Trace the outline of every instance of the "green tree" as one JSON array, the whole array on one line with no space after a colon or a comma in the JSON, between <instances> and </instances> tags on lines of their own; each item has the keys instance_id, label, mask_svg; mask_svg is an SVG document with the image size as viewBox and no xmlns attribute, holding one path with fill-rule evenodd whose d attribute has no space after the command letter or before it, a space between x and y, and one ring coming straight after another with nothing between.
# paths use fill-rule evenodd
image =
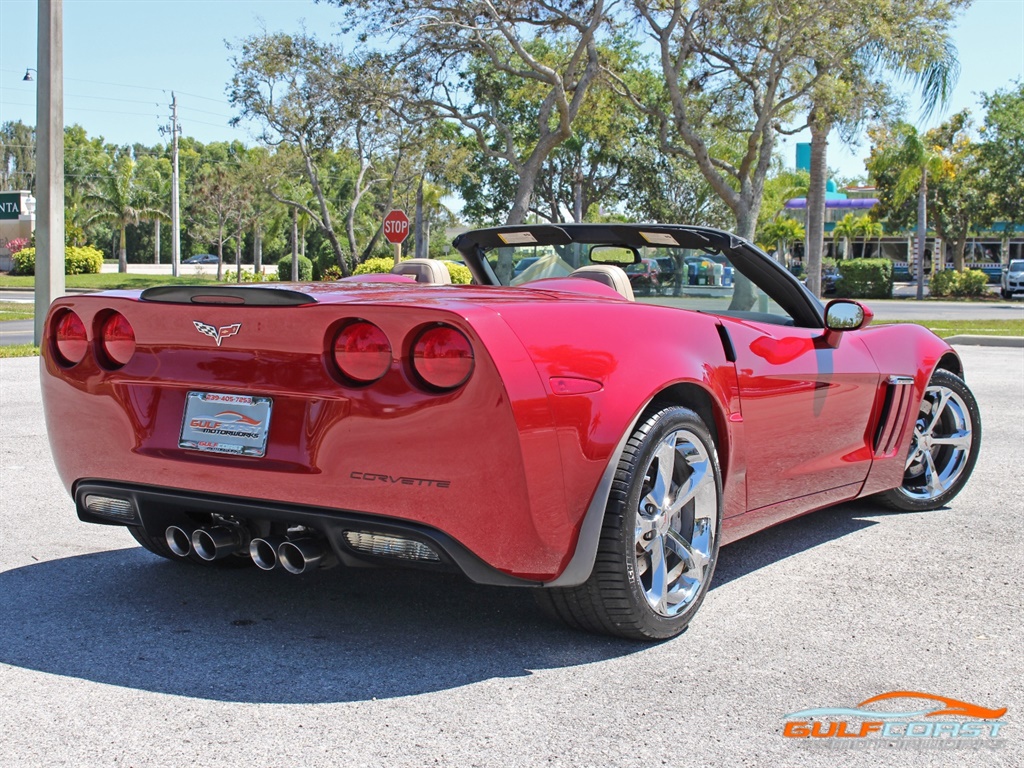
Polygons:
<instances>
[{"instance_id":1,"label":"green tree","mask_svg":"<svg viewBox=\"0 0 1024 768\"><path fill-rule=\"evenodd\" d=\"M35 128L18 121L8 121L0 125L0 189L9 190L35 190Z\"/></svg>"},{"instance_id":2,"label":"green tree","mask_svg":"<svg viewBox=\"0 0 1024 768\"><path fill-rule=\"evenodd\" d=\"M467 3L460 0L328 0L346 8L349 27L357 27L366 35L382 37L399 44L394 56L404 62L417 106L457 122L474 138L481 153L506 163L514 174L515 186L506 220L509 225L523 222L529 212L536 181L551 153L570 137L573 125L600 70L598 31L606 25L606 0L566 3L539 3L532 0L510 0L500 3ZM499 77L509 77L539 96L527 120L508 121L505 106L483 83L474 68L482 66ZM467 73L472 83L466 87Z\"/></svg>"},{"instance_id":3,"label":"green tree","mask_svg":"<svg viewBox=\"0 0 1024 768\"><path fill-rule=\"evenodd\" d=\"M959 67L950 32L956 10L969 4L970 0L836 0L829 4L821 18L823 25L821 42L839 55L818 55L819 46L811 49L814 72L821 77L808 94L809 107L807 125L811 133L810 182L807 195L807 240L806 247L807 285L820 296L821 251L824 231L828 135L837 126L844 141L858 135L865 120L876 119L893 106L892 80L908 80L921 89L924 117L946 102L958 75Z\"/></svg>"},{"instance_id":4,"label":"green tree","mask_svg":"<svg viewBox=\"0 0 1024 768\"><path fill-rule=\"evenodd\" d=\"M776 248L776 260L788 266L785 260L790 248L790 243L804 239L805 233L804 227L799 221L785 216L781 216L763 226L757 241L766 245L770 244Z\"/></svg>"},{"instance_id":5,"label":"green tree","mask_svg":"<svg viewBox=\"0 0 1024 768\"><path fill-rule=\"evenodd\" d=\"M111 222L117 229L119 236L119 272L127 272L126 228L130 225L138 224L141 219L160 214L151 205L151 199L138 176L136 163L125 151L116 158L111 167L97 179L90 192L84 195L84 201L94 209L88 218L88 222L99 221Z\"/></svg>"},{"instance_id":6,"label":"green tree","mask_svg":"<svg viewBox=\"0 0 1024 768\"><path fill-rule=\"evenodd\" d=\"M927 205L929 176L937 176L943 173L943 159L940 150L932 145L910 124L900 121L889 134L876 134L876 138L882 140L872 148L871 157L865 162L872 174L894 178L891 188L882 192L890 198L892 204L897 206L916 195L917 201L916 251L915 255L917 288L916 299L923 300L925 239L927 235Z\"/></svg>"},{"instance_id":7,"label":"green tree","mask_svg":"<svg viewBox=\"0 0 1024 768\"><path fill-rule=\"evenodd\" d=\"M850 244L861 232L861 224L858 217L852 213L846 213L842 219L836 222L833 231L833 243L837 243L841 240L843 244L842 253L842 258L851 258L852 254Z\"/></svg>"},{"instance_id":8,"label":"green tree","mask_svg":"<svg viewBox=\"0 0 1024 768\"><path fill-rule=\"evenodd\" d=\"M985 186L993 201L993 214L996 219L1006 222L1008 226L1024 225L1024 81L1017 81L1013 87L987 94L983 98L986 114L979 151L981 162L987 171Z\"/></svg>"}]
</instances>

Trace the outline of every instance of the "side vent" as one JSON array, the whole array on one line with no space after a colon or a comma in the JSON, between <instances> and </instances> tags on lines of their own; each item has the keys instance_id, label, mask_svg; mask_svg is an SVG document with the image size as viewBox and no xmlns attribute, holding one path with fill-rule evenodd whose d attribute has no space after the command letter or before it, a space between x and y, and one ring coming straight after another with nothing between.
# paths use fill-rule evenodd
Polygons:
<instances>
[{"instance_id":1,"label":"side vent","mask_svg":"<svg viewBox=\"0 0 1024 768\"><path fill-rule=\"evenodd\" d=\"M879 457L890 455L899 445L906 419L911 406L914 389L914 378L906 376L890 376L885 385L885 392L882 410L874 438L874 456Z\"/></svg>"},{"instance_id":2,"label":"side vent","mask_svg":"<svg viewBox=\"0 0 1024 768\"><path fill-rule=\"evenodd\" d=\"M263 306L297 306L318 303L315 298L305 293L286 289L257 286L242 286L238 287L220 286L211 287L201 286L161 286L147 289L142 292L140 298L144 301L178 304L227 305Z\"/></svg>"}]
</instances>

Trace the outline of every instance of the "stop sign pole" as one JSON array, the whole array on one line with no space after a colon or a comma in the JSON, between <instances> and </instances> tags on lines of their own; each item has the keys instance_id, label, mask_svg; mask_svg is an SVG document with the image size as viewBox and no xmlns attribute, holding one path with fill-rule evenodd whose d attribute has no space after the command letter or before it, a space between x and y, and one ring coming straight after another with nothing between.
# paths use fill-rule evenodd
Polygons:
<instances>
[{"instance_id":1,"label":"stop sign pole","mask_svg":"<svg viewBox=\"0 0 1024 768\"><path fill-rule=\"evenodd\" d=\"M402 256L402 242L408 237L410 226L410 222L405 212L399 209L394 209L387 214L383 221L383 232L386 239L395 246L395 262L396 266L401 260Z\"/></svg>"}]
</instances>

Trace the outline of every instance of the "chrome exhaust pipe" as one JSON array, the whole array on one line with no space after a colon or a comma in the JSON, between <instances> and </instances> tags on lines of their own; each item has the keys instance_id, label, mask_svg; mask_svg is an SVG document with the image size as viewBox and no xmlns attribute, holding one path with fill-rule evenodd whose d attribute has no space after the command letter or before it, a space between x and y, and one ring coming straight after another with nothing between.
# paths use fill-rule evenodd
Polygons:
<instances>
[{"instance_id":1,"label":"chrome exhaust pipe","mask_svg":"<svg viewBox=\"0 0 1024 768\"><path fill-rule=\"evenodd\" d=\"M308 537L283 541L277 549L277 557L279 562L289 573L300 574L315 569L325 557L326 551L322 542L317 539Z\"/></svg>"},{"instance_id":2,"label":"chrome exhaust pipe","mask_svg":"<svg viewBox=\"0 0 1024 768\"><path fill-rule=\"evenodd\" d=\"M172 553L180 557L187 557L190 553L192 546L192 531L173 524L165 529L165 540Z\"/></svg>"},{"instance_id":3,"label":"chrome exhaust pipe","mask_svg":"<svg viewBox=\"0 0 1024 768\"><path fill-rule=\"evenodd\" d=\"M253 538L249 546L249 554L256 566L263 570L268 571L272 570L277 566L279 561L278 552L279 547L287 541L284 537Z\"/></svg>"},{"instance_id":4,"label":"chrome exhaust pipe","mask_svg":"<svg viewBox=\"0 0 1024 768\"><path fill-rule=\"evenodd\" d=\"M192 533L191 544L196 554L203 560L212 561L243 551L247 548L247 540L240 528L225 526L217 526L209 528L199 528Z\"/></svg>"}]
</instances>

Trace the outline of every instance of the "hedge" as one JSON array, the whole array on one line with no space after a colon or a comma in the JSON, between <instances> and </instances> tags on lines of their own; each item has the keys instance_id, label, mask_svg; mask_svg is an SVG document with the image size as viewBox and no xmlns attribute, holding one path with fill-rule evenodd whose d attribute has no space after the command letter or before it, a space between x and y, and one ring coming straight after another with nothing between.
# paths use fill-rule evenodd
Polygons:
<instances>
[{"instance_id":1,"label":"hedge","mask_svg":"<svg viewBox=\"0 0 1024 768\"><path fill-rule=\"evenodd\" d=\"M877 259L853 259L841 261L836 265L841 276L837 281L836 286L837 296L847 298L858 298L881 299L891 298L893 288L892 261L886 258Z\"/></svg>"},{"instance_id":2,"label":"hedge","mask_svg":"<svg viewBox=\"0 0 1024 768\"><path fill-rule=\"evenodd\" d=\"M82 274L99 274L103 265L103 255L101 251L95 248L87 246L81 247L65 246L65 274L69 275ZM12 255L14 265L13 274L18 275L35 275L35 264L36 248L25 248Z\"/></svg>"},{"instance_id":3,"label":"hedge","mask_svg":"<svg viewBox=\"0 0 1024 768\"><path fill-rule=\"evenodd\" d=\"M291 271L292 267L292 256L287 256L278 261L278 277L280 281L289 282L293 280ZM302 256L298 256L299 272L298 281L312 281L313 267L311 260Z\"/></svg>"},{"instance_id":4,"label":"hedge","mask_svg":"<svg viewBox=\"0 0 1024 768\"><path fill-rule=\"evenodd\" d=\"M441 260L448 270L453 284L470 284L472 281L472 275L469 269L464 265L453 261Z\"/></svg>"},{"instance_id":5,"label":"hedge","mask_svg":"<svg viewBox=\"0 0 1024 768\"><path fill-rule=\"evenodd\" d=\"M931 297L975 297L987 295L987 276L982 270L966 270L960 272L953 270L944 270L933 273L929 282L929 292Z\"/></svg>"},{"instance_id":6,"label":"hedge","mask_svg":"<svg viewBox=\"0 0 1024 768\"><path fill-rule=\"evenodd\" d=\"M395 263L393 258L387 257L376 257L367 259L355 268L352 275L377 274L381 274L390 273L393 268Z\"/></svg>"}]
</instances>

